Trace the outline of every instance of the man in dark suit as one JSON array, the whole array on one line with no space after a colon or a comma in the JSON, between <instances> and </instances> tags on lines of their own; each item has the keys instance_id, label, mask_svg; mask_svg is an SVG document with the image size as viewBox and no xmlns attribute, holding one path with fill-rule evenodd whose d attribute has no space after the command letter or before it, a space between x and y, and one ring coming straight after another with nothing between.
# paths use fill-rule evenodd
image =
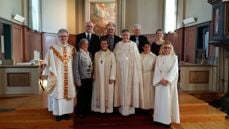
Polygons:
<instances>
[{"instance_id":1,"label":"man in dark suit","mask_svg":"<svg viewBox=\"0 0 229 129\"><path fill-rule=\"evenodd\" d=\"M80 47L79 44L80 40L84 38L86 38L89 42L89 46L88 50L92 55L93 58L94 56L94 54L98 51L100 50L99 36L95 34L93 34L93 32L94 24L91 22L87 22L86 25L86 31L77 35L76 36L76 47L78 51Z\"/></svg>"},{"instance_id":2,"label":"man in dark suit","mask_svg":"<svg viewBox=\"0 0 229 129\"><path fill-rule=\"evenodd\" d=\"M143 47L146 42L148 42L147 37L146 37L142 35L141 34L141 25L137 24L135 24L133 28L133 35L130 36L130 40L134 41L137 45L140 53L143 51Z\"/></svg>"},{"instance_id":3,"label":"man in dark suit","mask_svg":"<svg viewBox=\"0 0 229 129\"><path fill-rule=\"evenodd\" d=\"M116 25L113 23L109 23L106 25L107 35L100 37L103 38L107 38L108 42L109 42L109 46L108 46L111 51L113 51L114 47L115 47L116 43L122 40L119 36L115 35L115 31Z\"/></svg>"}]
</instances>

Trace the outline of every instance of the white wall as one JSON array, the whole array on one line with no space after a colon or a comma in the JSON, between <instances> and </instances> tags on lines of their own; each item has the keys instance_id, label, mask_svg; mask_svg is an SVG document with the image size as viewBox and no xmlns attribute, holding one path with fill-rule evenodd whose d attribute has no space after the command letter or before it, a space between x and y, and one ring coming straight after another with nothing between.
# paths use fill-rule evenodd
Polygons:
<instances>
[{"instance_id":1,"label":"white wall","mask_svg":"<svg viewBox=\"0 0 229 129\"><path fill-rule=\"evenodd\" d=\"M10 21L12 20L12 15L18 14L22 16L24 16L23 13L24 12L23 8L23 4L25 0L1 0L0 3L0 17Z\"/></svg>"},{"instance_id":2,"label":"white wall","mask_svg":"<svg viewBox=\"0 0 229 129\"><path fill-rule=\"evenodd\" d=\"M133 25L137 23L142 25L142 33L145 34L150 34L155 33L156 30L163 27L163 4L162 0L126 0L127 4L126 5L126 28L130 29L131 30Z\"/></svg>"},{"instance_id":3,"label":"white wall","mask_svg":"<svg viewBox=\"0 0 229 129\"><path fill-rule=\"evenodd\" d=\"M79 12L78 5L82 8L83 4L83 0L80 2L73 0L41 0L42 8L42 32L56 33L60 28L64 28L68 29L71 34L75 34L82 30L82 26L84 17L82 10ZM142 34L149 34L154 33L159 28L163 28L163 0L126 0L126 11L125 28L131 30L134 24L138 23L142 25ZM197 17L197 23L186 25L189 26L209 21L211 20L212 6L208 4L207 0L178 0L178 24L177 28L183 27L182 20L189 17ZM26 18L25 25L27 25L27 13L28 15L27 6L27 0L0 0L1 4L0 5L0 17L5 18L3 19L11 20L13 14L20 14ZM76 13L82 13L80 15Z\"/></svg>"},{"instance_id":4,"label":"white wall","mask_svg":"<svg viewBox=\"0 0 229 129\"><path fill-rule=\"evenodd\" d=\"M186 25L184 26L190 26L202 23L209 21L211 21L212 17L211 14L212 16L212 6L206 1L208 0L183 0L184 3L183 4L181 0L179 0L183 5L185 7L179 6L178 4L179 9L178 10L178 14L183 14L183 19L181 18L177 20L179 20L178 23L178 28L182 27L182 20L186 18L193 17L197 18L197 21L194 23Z\"/></svg>"},{"instance_id":5,"label":"white wall","mask_svg":"<svg viewBox=\"0 0 229 129\"><path fill-rule=\"evenodd\" d=\"M141 24L143 29L142 32L144 34L148 34L155 33L156 30L160 28L163 28L163 4L162 0L138 0L138 13L137 22Z\"/></svg>"},{"instance_id":6,"label":"white wall","mask_svg":"<svg viewBox=\"0 0 229 129\"><path fill-rule=\"evenodd\" d=\"M65 28L69 30L69 33L74 34L75 34L75 1L73 0L42 0L42 32L57 33L57 31L61 28Z\"/></svg>"},{"instance_id":7,"label":"white wall","mask_svg":"<svg viewBox=\"0 0 229 129\"><path fill-rule=\"evenodd\" d=\"M75 34L82 30L82 25L84 22L83 10L82 9L84 2L81 0L42 0L42 31L47 32L56 33L59 28L67 28L70 33ZM154 33L159 28L163 28L163 0L126 0L126 11L125 28L131 30L133 25L137 23L142 25L142 34L150 34ZM208 4L207 0L178 0L178 15L177 28L183 27L183 22L182 20L186 18L193 17L197 18L197 22L185 26L189 26L205 22L212 20L211 19L212 8L210 4ZM77 14L78 13L82 14L82 16Z\"/></svg>"}]
</instances>

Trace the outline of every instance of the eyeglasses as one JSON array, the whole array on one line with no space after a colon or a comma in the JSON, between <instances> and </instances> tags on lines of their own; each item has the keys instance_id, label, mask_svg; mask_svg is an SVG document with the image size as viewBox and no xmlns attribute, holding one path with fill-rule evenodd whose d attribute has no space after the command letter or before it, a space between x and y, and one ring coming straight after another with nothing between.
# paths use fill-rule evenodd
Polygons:
<instances>
[{"instance_id":1,"label":"eyeglasses","mask_svg":"<svg viewBox=\"0 0 229 129\"><path fill-rule=\"evenodd\" d=\"M63 38L67 37L69 37L65 35L61 35L57 37Z\"/></svg>"},{"instance_id":2,"label":"eyeglasses","mask_svg":"<svg viewBox=\"0 0 229 129\"><path fill-rule=\"evenodd\" d=\"M163 47L163 49L171 49L171 47Z\"/></svg>"}]
</instances>

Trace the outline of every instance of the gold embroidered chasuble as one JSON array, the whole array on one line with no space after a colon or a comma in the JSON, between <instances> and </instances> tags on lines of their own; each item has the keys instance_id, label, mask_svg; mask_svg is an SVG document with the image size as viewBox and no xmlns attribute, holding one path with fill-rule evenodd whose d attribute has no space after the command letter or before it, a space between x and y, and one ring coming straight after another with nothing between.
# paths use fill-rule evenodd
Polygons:
<instances>
[{"instance_id":1,"label":"gold embroidered chasuble","mask_svg":"<svg viewBox=\"0 0 229 129\"><path fill-rule=\"evenodd\" d=\"M47 65L48 66L45 72L48 73L49 77L48 78L48 87L56 87L52 89L54 90L50 92L52 96L58 99L64 98L67 99L75 97L75 90L73 77L72 66L72 62L73 56L76 51L74 47L73 46L68 44L66 45L64 45L60 43L56 44L51 47L50 48L45 58L45 62Z\"/></svg>"}]
</instances>

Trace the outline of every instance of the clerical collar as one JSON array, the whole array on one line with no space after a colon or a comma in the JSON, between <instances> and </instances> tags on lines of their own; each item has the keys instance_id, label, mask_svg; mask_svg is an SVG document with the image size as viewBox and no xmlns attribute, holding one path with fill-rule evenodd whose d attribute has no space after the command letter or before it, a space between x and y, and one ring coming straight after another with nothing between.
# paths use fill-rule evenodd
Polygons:
<instances>
[{"instance_id":1,"label":"clerical collar","mask_svg":"<svg viewBox=\"0 0 229 129\"><path fill-rule=\"evenodd\" d=\"M63 47L65 47L69 45L68 43L62 44L64 43L58 42L57 44Z\"/></svg>"}]
</instances>

